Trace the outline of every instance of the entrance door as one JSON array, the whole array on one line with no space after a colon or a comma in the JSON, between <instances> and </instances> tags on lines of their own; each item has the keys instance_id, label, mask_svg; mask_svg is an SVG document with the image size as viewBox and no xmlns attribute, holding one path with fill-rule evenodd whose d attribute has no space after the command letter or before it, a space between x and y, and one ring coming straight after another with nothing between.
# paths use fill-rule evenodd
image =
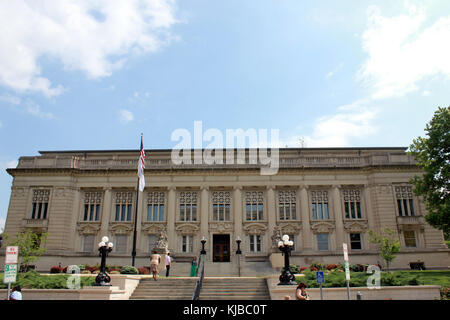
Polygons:
<instances>
[{"instance_id":1,"label":"entrance door","mask_svg":"<svg viewBox=\"0 0 450 320\"><path fill-rule=\"evenodd\" d=\"M230 262L230 235L213 235L213 262Z\"/></svg>"}]
</instances>

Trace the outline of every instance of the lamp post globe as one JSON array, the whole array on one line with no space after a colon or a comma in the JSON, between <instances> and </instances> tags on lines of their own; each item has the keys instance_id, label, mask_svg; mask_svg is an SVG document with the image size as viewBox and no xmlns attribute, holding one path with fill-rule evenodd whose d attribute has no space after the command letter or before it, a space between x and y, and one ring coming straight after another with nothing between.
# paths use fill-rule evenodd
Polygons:
<instances>
[{"instance_id":1,"label":"lamp post globe","mask_svg":"<svg viewBox=\"0 0 450 320\"><path fill-rule=\"evenodd\" d=\"M281 274L279 278L281 282L277 285L294 285L296 284L295 280L295 276L290 272L289 267L289 259L290 253L293 249L293 245L294 245L293 241L290 241L288 235L283 235L282 239L278 243L278 247L284 256L284 267Z\"/></svg>"},{"instance_id":2,"label":"lamp post globe","mask_svg":"<svg viewBox=\"0 0 450 320\"><path fill-rule=\"evenodd\" d=\"M108 237L104 236L101 241L98 245L99 247L98 252L99 250L99 255L101 258L101 262L99 274L97 276L95 280L95 286L111 286L110 282L111 280L110 276L106 274L106 256L107 256L109 252L111 252L113 247L113 243L109 242L109 241Z\"/></svg>"}]
</instances>

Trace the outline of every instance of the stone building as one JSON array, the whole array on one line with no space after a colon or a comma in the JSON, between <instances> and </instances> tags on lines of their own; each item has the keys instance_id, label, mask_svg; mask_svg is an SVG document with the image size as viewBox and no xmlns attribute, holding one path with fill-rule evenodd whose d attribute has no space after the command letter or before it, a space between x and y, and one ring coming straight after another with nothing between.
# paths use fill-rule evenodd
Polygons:
<instances>
[{"instance_id":1,"label":"stone building","mask_svg":"<svg viewBox=\"0 0 450 320\"><path fill-rule=\"evenodd\" d=\"M157 244L165 241L175 261L173 274L188 274L188 262L201 251L201 238L206 237L207 274L236 275L239 267L242 275L268 272L281 266L280 251L275 247L280 235L288 234L295 246L291 259L292 263L304 266L314 262L329 263L343 262L342 243L348 243L350 263L382 263L374 245L369 243L367 231L371 229L378 231L385 227L395 230L401 245L401 251L393 263L392 268L409 268L409 262L423 261L428 268L450 266L449 251L445 245L442 232L431 227L424 219L426 211L423 201L413 194L409 179L420 172L412 158L405 153L405 148L291 148L279 150L279 169L277 175L261 175L258 164L174 164L171 159L171 150L147 150L145 175L147 187L139 195L137 203L137 267L149 265L149 253ZM40 155L21 157L16 168L6 169L13 179L5 233L11 235L25 229L48 233L45 255L37 262L37 270L48 271L51 265L98 264L97 243L106 234L115 245L107 264L130 265L132 248L136 195L138 150L94 151L40 151ZM236 237L242 238L241 255L236 255ZM249 150L244 150L248 160Z\"/></svg>"}]
</instances>

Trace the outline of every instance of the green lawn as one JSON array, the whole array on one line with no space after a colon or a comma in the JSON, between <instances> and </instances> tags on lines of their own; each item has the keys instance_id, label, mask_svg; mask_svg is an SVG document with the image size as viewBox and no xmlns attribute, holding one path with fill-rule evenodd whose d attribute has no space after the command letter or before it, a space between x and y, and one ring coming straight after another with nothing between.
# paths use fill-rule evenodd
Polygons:
<instances>
[{"instance_id":1,"label":"green lawn","mask_svg":"<svg viewBox=\"0 0 450 320\"><path fill-rule=\"evenodd\" d=\"M23 288L38 289L68 289L67 284L67 280L71 275L67 274L41 275L33 271L26 273L19 273L17 278L17 282L13 283L12 286L19 285ZM95 276L88 277L80 277L80 287L88 286L92 286L95 282ZM4 289L7 288L7 284L3 283L3 272L0 276L0 289Z\"/></svg>"},{"instance_id":2,"label":"green lawn","mask_svg":"<svg viewBox=\"0 0 450 320\"><path fill-rule=\"evenodd\" d=\"M439 285L442 287L450 287L450 270L427 270L423 271L413 270L407 270L403 271L394 271L390 273L384 272L381 273L381 286L420 285ZM345 272L335 271L325 271L325 282L322 287L346 287ZM367 280L371 275L364 272L350 272L350 287L367 287ZM316 283L316 272L304 271L305 276L296 278L296 282L305 282L309 288L316 288L320 286Z\"/></svg>"}]
</instances>

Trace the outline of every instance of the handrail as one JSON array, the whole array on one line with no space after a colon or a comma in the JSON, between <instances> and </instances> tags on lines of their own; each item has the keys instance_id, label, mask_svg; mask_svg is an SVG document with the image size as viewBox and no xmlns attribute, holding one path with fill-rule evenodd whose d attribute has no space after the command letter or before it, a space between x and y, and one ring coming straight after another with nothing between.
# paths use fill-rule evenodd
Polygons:
<instances>
[{"instance_id":1,"label":"handrail","mask_svg":"<svg viewBox=\"0 0 450 320\"><path fill-rule=\"evenodd\" d=\"M196 285L193 292L192 299L193 300L199 300L200 292L201 290L204 277L204 266L205 268L204 261L204 255L200 255L199 259L200 261L201 267L200 276L198 280L196 281Z\"/></svg>"}]
</instances>

